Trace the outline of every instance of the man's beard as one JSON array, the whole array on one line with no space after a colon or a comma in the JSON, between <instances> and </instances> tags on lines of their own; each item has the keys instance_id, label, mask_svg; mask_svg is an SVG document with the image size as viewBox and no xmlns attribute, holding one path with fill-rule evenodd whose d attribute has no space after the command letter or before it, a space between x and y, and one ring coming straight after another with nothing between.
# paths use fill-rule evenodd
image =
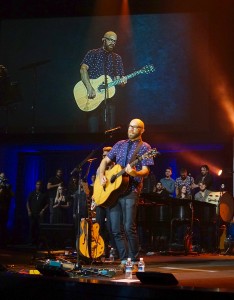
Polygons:
<instances>
[{"instance_id":1,"label":"man's beard","mask_svg":"<svg viewBox=\"0 0 234 300\"><path fill-rule=\"evenodd\" d=\"M128 134L129 139L136 139L140 137L140 134L136 133L135 135L135 133L131 135Z\"/></svg>"},{"instance_id":2,"label":"man's beard","mask_svg":"<svg viewBox=\"0 0 234 300\"><path fill-rule=\"evenodd\" d=\"M111 47L107 45L106 40L104 43L104 49L108 52L112 52L114 49L114 45L110 48Z\"/></svg>"}]
</instances>

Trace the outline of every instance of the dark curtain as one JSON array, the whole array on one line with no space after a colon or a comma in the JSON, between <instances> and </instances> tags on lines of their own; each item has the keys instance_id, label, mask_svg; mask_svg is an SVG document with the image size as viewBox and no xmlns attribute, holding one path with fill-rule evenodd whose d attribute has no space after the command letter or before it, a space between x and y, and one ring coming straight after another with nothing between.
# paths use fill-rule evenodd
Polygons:
<instances>
[{"instance_id":1,"label":"dark curtain","mask_svg":"<svg viewBox=\"0 0 234 300\"><path fill-rule=\"evenodd\" d=\"M44 189L46 190L47 183L50 177L55 176L57 168L61 168L63 171L65 183L68 184L71 176L71 171L85 159L87 155L87 151L78 151L74 152L68 151L53 151L49 152L22 152L18 154L18 166L15 199L14 220L13 233L12 238L14 243L26 242L28 235L28 230L29 226L28 221L28 217L26 207L27 198L30 192L34 190L36 181L40 179L43 181ZM97 159L92 165L90 169L89 175L95 173L99 162ZM81 169L82 176L85 176L89 165L86 162Z\"/></svg>"}]
</instances>

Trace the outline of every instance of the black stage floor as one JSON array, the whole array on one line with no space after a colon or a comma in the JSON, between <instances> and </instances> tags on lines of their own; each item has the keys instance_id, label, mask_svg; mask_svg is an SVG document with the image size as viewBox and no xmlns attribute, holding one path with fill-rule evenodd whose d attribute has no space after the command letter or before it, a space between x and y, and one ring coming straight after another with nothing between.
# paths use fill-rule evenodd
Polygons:
<instances>
[{"instance_id":1,"label":"black stage floor","mask_svg":"<svg viewBox=\"0 0 234 300\"><path fill-rule=\"evenodd\" d=\"M65 299L170 299L173 297L196 299L202 297L208 299L233 299L234 295L234 253L204 254L190 253L186 255L182 252L158 253L143 256L146 264L146 269L142 283L134 274L132 280L126 280L122 271L119 267L120 261L109 262L109 261L102 262L97 260L91 264L87 262L82 261L82 257L78 257L71 249L64 249L45 251L37 251L32 248L20 245L0 250L0 294L8 299L17 299L20 297L26 299ZM79 262L78 266L82 268L76 268L77 262Z\"/></svg>"}]
</instances>

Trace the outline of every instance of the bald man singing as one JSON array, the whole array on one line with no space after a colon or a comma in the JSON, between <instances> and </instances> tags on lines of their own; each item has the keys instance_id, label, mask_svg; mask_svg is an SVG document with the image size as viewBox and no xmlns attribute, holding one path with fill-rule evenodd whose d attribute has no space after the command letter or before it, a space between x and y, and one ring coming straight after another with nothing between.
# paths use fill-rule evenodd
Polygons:
<instances>
[{"instance_id":1,"label":"bald man singing","mask_svg":"<svg viewBox=\"0 0 234 300\"><path fill-rule=\"evenodd\" d=\"M112 31L108 31L103 36L101 40L103 45L100 48L89 50L81 63L80 73L81 75L81 79L87 91L87 99L93 99L93 101L87 101L87 111L89 130L92 132L97 132L101 130L104 130L115 127L115 107L113 101L108 98L112 97L115 92L115 87L110 88L108 85L109 81L120 79L120 85L124 86L126 84L127 80L124 74L124 69L122 59L120 55L113 52L117 42L117 34ZM103 100L95 110L93 105L99 103L97 100L98 92ZM100 94L97 90L99 86L103 82L102 88L104 88ZM98 81L101 76L102 80ZM110 100L105 101L106 99Z\"/></svg>"},{"instance_id":2,"label":"bald man singing","mask_svg":"<svg viewBox=\"0 0 234 300\"><path fill-rule=\"evenodd\" d=\"M113 161L116 161L116 164L124 168L129 180L128 186L124 192L119 195L116 201L110 202L110 220L112 233L118 250L122 266L126 263L127 258L130 257L136 264L138 260L139 250L138 239L136 227L136 216L139 197L143 184L143 178L149 174L149 166L154 164L153 158L146 158L142 155L151 150L151 146L147 143L142 141L142 135L145 130L144 122L139 119L132 119L128 126L128 139L118 141L107 155L101 162L99 172L100 185L104 188L108 183L108 179L105 174L106 167ZM144 159L138 161L134 167L131 163L136 159L136 154Z\"/></svg>"}]
</instances>

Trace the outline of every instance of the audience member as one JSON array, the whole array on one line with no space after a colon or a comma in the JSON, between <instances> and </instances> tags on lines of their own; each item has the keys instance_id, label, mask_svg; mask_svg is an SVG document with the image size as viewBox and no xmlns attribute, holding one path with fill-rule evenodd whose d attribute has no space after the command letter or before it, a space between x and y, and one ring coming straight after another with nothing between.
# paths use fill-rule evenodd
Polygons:
<instances>
[{"instance_id":1,"label":"audience member","mask_svg":"<svg viewBox=\"0 0 234 300\"><path fill-rule=\"evenodd\" d=\"M29 243L37 247L39 243L40 231L40 224L44 222L44 218L46 209L48 208L49 204L48 194L44 191L43 190L43 186L42 181L38 180L35 185L35 189L30 193L27 199L26 206L28 214L29 220Z\"/></svg>"},{"instance_id":2,"label":"audience member","mask_svg":"<svg viewBox=\"0 0 234 300\"><path fill-rule=\"evenodd\" d=\"M180 199L192 199L192 195L188 193L188 191L186 185L181 185L183 186L179 186L178 191L177 198Z\"/></svg>"},{"instance_id":3,"label":"audience member","mask_svg":"<svg viewBox=\"0 0 234 300\"><path fill-rule=\"evenodd\" d=\"M200 169L200 173L195 179L194 183L192 185L192 189L195 189L195 194L199 187L199 183L202 182L205 184L207 189L211 191L213 190L213 186L214 182L213 176L210 174L208 165L204 165L206 164L202 165L201 165Z\"/></svg>"},{"instance_id":4,"label":"audience member","mask_svg":"<svg viewBox=\"0 0 234 300\"><path fill-rule=\"evenodd\" d=\"M153 191L155 195L156 199L161 199L165 200L169 198L169 193L163 186L161 182L157 182L156 186L154 187Z\"/></svg>"},{"instance_id":5,"label":"audience member","mask_svg":"<svg viewBox=\"0 0 234 300\"><path fill-rule=\"evenodd\" d=\"M175 180L171 177L172 175L172 169L173 168L169 167L167 169L166 167L165 173L165 177L160 179L160 183L161 182L163 187L168 191L170 197L174 197L175 195Z\"/></svg>"},{"instance_id":6,"label":"audience member","mask_svg":"<svg viewBox=\"0 0 234 300\"><path fill-rule=\"evenodd\" d=\"M7 235L8 237L7 231L7 227L9 211L11 200L14 195L11 185L6 177L4 172L1 172L0 175L0 247L5 247L7 243Z\"/></svg>"},{"instance_id":7,"label":"audience member","mask_svg":"<svg viewBox=\"0 0 234 300\"><path fill-rule=\"evenodd\" d=\"M69 196L67 195L65 187L61 184L61 185L57 187L57 190L53 205L53 216L52 223L55 224L67 224L68 222L68 209L70 205L69 198Z\"/></svg>"},{"instance_id":8,"label":"audience member","mask_svg":"<svg viewBox=\"0 0 234 300\"><path fill-rule=\"evenodd\" d=\"M192 197L192 194L191 187L194 182L194 178L192 176L188 175L187 169L185 168L181 168L180 171L180 177L176 178L175 183L175 187L176 197L178 197L180 189L180 187L185 186L186 186L186 189L188 196Z\"/></svg>"},{"instance_id":9,"label":"audience member","mask_svg":"<svg viewBox=\"0 0 234 300\"><path fill-rule=\"evenodd\" d=\"M206 202L207 202L209 194L211 193L211 191L207 189L206 185L202 180L199 184L199 191L195 194L194 199L199 201Z\"/></svg>"},{"instance_id":10,"label":"audience member","mask_svg":"<svg viewBox=\"0 0 234 300\"><path fill-rule=\"evenodd\" d=\"M58 186L64 185L63 174L63 173L62 169L57 169L56 171L56 175L52 177L49 178L47 185L47 190L48 188L50 202L49 205L49 222L52 223L53 223L53 211L54 200L56 196Z\"/></svg>"}]
</instances>

